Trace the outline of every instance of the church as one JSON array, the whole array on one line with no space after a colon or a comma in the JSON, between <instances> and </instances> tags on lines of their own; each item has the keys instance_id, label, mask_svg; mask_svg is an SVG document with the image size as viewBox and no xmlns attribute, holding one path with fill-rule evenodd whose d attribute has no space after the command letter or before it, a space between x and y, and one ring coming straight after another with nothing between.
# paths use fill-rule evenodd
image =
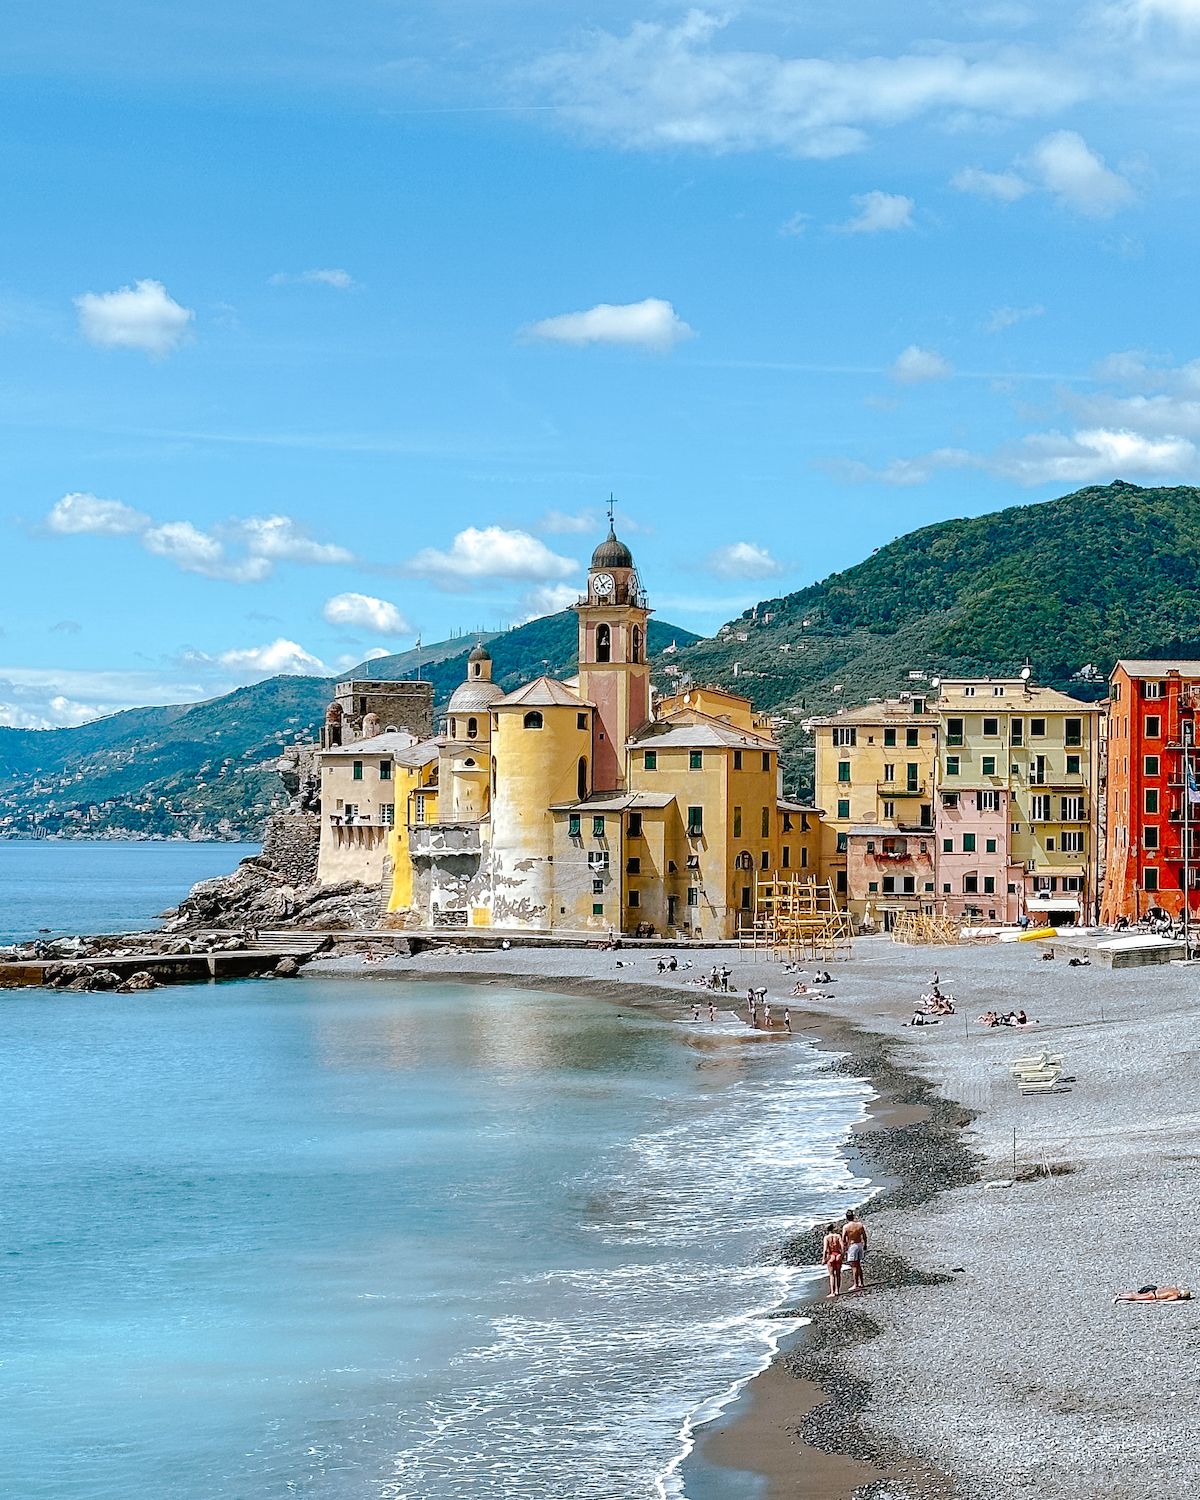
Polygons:
<instances>
[{"instance_id":1,"label":"church","mask_svg":"<svg viewBox=\"0 0 1200 1500\"><path fill-rule=\"evenodd\" d=\"M567 682L542 676L507 692L492 680L491 654L480 644L469 655L466 677L449 699L443 734L424 742L405 734L383 734L322 754L323 805L334 808L333 783L351 757L357 786L380 802L379 837L349 836L338 812L322 818L322 877L380 882L390 924L423 928L454 926L530 932L619 933L726 939L751 924L761 883L816 875L817 818L813 809L782 798L778 749L770 722L743 697L701 686L656 699L652 694L647 646L648 604L632 555L610 524L609 534L593 552L585 596L578 603L578 675Z\"/></svg>"}]
</instances>

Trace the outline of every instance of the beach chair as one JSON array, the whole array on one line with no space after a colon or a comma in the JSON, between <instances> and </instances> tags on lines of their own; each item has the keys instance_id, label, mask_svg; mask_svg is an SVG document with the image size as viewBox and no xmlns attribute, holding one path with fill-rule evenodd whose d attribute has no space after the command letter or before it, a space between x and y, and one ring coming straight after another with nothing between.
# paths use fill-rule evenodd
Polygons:
<instances>
[{"instance_id":1,"label":"beach chair","mask_svg":"<svg viewBox=\"0 0 1200 1500\"><path fill-rule=\"evenodd\" d=\"M1069 1088L1062 1082L1060 1073L1052 1077L1039 1080L1030 1080L1024 1079L1019 1082L1019 1092L1024 1095L1070 1092Z\"/></svg>"},{"instance_id":2,"label":"beach chair","mask_svg":"<svg viewBox=\"0 0 1200 1500\"><path fill-rule=\"evenodd\" d=\"M1057 1081L1061 1077L1062 1071L1061 1067L1055 1066L1036 1070L1032 1070L1016 1075L1015 1078L1019 1085L1023 1086L1027 1084L1038 1084Z\"/></svg>"},{"instance_id":3,"label":"beach chair","mask_svg":"<svg viewBox=\"0 0 1200 1500\"><path fill-rule=\"evenodd\" d=\"M1062 1054L1052 1054L1044 1051L1033 1057L1015 1059L1010 1064L1010 1072L1013 1077L1019 1077L1025 1074L1055 1067L1061 1068L1064 1059Z\"/></svg>"}]
</instances>

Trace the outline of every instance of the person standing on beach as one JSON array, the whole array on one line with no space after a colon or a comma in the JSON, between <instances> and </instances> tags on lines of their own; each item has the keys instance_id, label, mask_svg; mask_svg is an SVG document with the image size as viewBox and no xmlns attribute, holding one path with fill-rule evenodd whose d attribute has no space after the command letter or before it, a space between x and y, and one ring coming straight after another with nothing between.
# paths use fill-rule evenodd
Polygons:
<instances>
[{"instance_id":1,"label":"person standing on beach","mask_svg":"<svg viewBox=\"0 0 1200 1500\"><path fill-rule=\"evenodd\" d=\"M863 1268L867 1243L867 1231L864 1224L856 1216L854 1210L847 1210L842 1232L846 1253L846 1260L852 1275L852 1291L860 1291L864 1289L864 1277Z\"/></svg>"},{"instance_id":2,"label":"person standing on beach","mask_svg":"<svg viewBox=\"0 0 1200 1500\"><path fill-rule=\"evenodd\" d=\"M789 1035L791 1032L790 1010L785 1007L783 1015L783 1023Z\"/></svg>"},{"instance_id":3,"label":"person standing on beach","mask_svg":"<svg viewBox=\"0 0 1200 1500\"><path fill-rule=\"evenodd\" d=\"M823 1262L827 1269L829 1280L829 1298L835 1298L840 1294L842 1265L846 1246L837 1224L829 1224L823 1243Z\"/></svg>"}]
</instances>

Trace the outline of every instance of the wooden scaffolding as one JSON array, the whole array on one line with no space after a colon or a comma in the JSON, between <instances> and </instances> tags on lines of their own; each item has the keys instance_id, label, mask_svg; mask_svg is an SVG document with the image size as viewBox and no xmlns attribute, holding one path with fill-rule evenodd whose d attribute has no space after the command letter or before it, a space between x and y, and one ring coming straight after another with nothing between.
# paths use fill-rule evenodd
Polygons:
<instances>
[{"instance_id":1,"label":"wooden scaffolding","mask_svg":"<svg viewBox=\"0 0 1200 1500\"><path fill-rule=\"evenodd\" d=\"M832 881L819 883L813 878L759 876L756 881L753 923L741 935L741 945L763 950L773 959L793 961L802 957L827 959L851 954L853 932L850 914L839 907Z\"/></svg>"},{"instance_id":2,"label":"wooden scaffolding","mask_svg":"<svg viewBox=\"0 0 1200 1500\"><path fill-rule=\"evenodd\" d=\"M896 914L891 931L893 942L907 945L928 946L956 946L961 940L962 920L943 914L904 911Z\"/></svg>"}]
</instances>

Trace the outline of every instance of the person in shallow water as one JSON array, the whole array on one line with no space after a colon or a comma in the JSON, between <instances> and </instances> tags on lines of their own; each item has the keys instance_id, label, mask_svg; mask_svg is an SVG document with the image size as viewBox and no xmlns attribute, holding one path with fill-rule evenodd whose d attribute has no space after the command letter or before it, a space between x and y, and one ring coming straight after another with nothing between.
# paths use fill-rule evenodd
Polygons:
<instances>
[{"instance_id":1,"label":"person in shallow water","mask_svg":"<svg viewBox=\"0 0 1200 1500\"><path fill-rule=\"evenodd\" d=\"M867 1242L867 1232L864 1224L856 1216L854 1210L847 1210L842 1234L846 1249L846 1260L852 1274L852 1291L860 1291L864 1289L864 1265Z\"/></svg>"},{"instance_id":2,"label":"person in shallow water","mask_svg":"<svg viewBox=\"0 0 1200 1500\"><path fill-rule=\"evenodd\" d=\"M829 1297L836 1297L840 1294L842 1265L845 1253L845 1243L839 1230L839 1225L830 1223L823 1241L823 1262L827 1269L829 1280Z\"/></svg>"}]
</instances>

